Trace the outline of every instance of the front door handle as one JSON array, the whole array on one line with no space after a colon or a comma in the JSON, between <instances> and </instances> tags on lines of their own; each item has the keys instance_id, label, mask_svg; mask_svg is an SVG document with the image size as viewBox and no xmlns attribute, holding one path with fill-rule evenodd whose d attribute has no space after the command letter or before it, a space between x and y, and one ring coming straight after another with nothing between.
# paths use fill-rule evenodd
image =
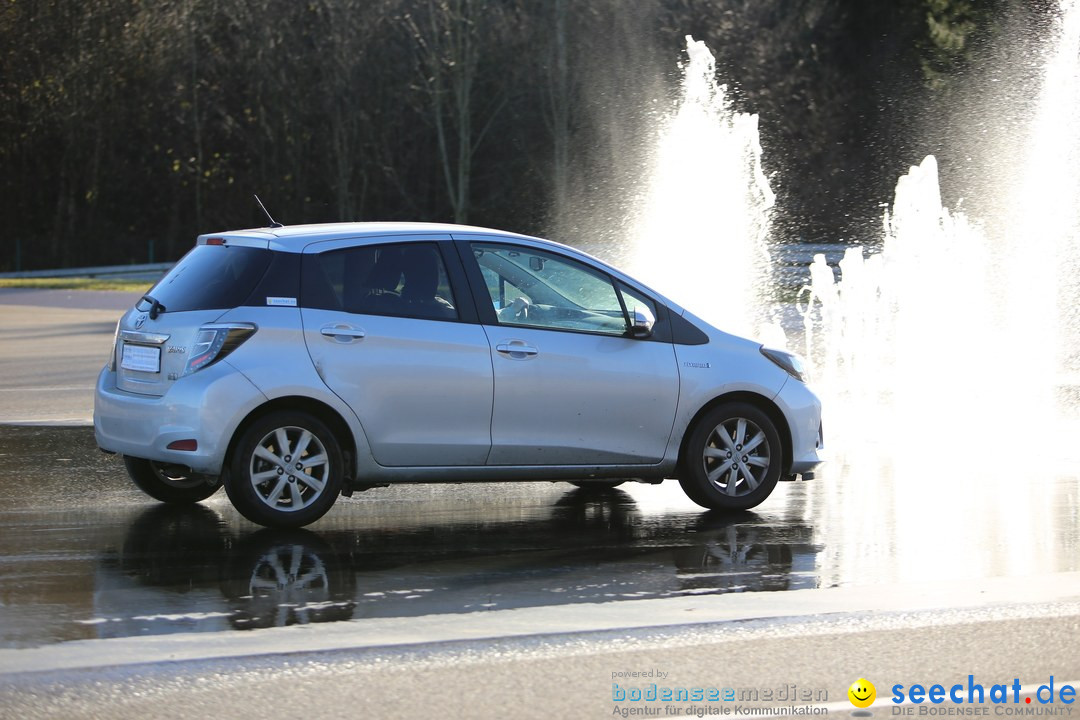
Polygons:
<instances>
[{"instance_id":1,"label":"front door handle","mask_svg":"<svg viewBox=\"0 0 1080 720\"><path fill-rule=\"evenodd\" d=\"M343 324L332 324L323 326L320 330L322 335L338 342L346 343L359 339L364 338L366 334L364 330Z\"/></svg>"},{"instance_id":2,"label":"front door handle","mask_svg":"<svg viewBox=\"0 0 1080 720\"><path fill-rule=\"evenodd\" d=\"M500 343L496 345L496 350L500 353L507 355L514 359L523 359L538 355L538 349L521 341L514 340Z\"/></svg>"}]
</instances>

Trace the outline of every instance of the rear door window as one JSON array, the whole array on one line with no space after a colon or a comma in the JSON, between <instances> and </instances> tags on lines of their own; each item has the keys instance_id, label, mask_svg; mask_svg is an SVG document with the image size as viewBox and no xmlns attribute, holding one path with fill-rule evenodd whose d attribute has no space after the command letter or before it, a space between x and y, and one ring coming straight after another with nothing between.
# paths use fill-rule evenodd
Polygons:
<instances>
[{"instance_id":1,"label":"rear door window","mask_svg":"<svg viewBox=\"0 0 1080 720\"><path fill-rule=\"evenodd\" d=\"M166 312L178 312L214 309L227 309L243 305L265 273L274 253L269 249L222 245L199 245L186 254L147 294L159 302ZM143 299L140 304L139 310L149 310L149 303Z\"/></svg>"},{"instance_id":2,"label":"rear door window","mask_svg":"<svg viewBox=\"0 0 1080 720\"><path fill-rule=\"evenodd\" d=\"M303 300L305 306L360 314L381 315L440 320L458 320L458 313L443 258L436 243L419 242L361 246L323 252L311 258L305 258L305 274Z\"/></svg>"}]
</instances>

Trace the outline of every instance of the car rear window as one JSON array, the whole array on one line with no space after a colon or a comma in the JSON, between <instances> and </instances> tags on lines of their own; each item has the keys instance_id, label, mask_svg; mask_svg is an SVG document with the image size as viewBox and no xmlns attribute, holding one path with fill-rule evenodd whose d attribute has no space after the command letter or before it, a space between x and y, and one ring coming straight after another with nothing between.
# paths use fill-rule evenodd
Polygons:
<instances>
[{"instance_id":1,"label":"car rear window","mask_svg":"<svg viewBox=\"0 0 1080 720\"><path fill-rule=\"evenodd\" d=\"M147 294L161 304L166 312L177 312L212 309L228 309L243 304L265 273L273 255L269 249L221 245L199 245L186 254ZM139 309L148 310L149 304L144 300L145 307Z\"/></svg>"}]
</instances>

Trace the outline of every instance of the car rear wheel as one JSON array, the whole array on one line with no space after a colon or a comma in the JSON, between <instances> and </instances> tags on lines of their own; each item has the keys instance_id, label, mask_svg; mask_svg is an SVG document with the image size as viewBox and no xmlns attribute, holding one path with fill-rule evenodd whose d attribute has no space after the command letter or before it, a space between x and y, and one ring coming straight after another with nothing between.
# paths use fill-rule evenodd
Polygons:
<instances>
[{"instance_id":1,"label":"car rear wheel","mask_svg":"<svg viewBox=\"0 0 1080 720\"><path fill-rule=\"evenodd\" d=\"M694 428L686 447L680 481L685 492L694 502L706 508L720 510L744 510L757 506L769 496L775 487L781 472L782 450L778 431L769 416L758 408L748 403L732 402L720 405L708 412Z\"/></svg>"},{"instance_id":2,"label":"car rear wheel","mask_svg":"<svg viewBox=\"0 0 1080 720\"><path fill-rule=\"evenodd\" d=\"M220 477L195 473L185 467L138 458L124 456L125 467L134 484L146 494L162 502L173 504L192 504L205 499L216 493L223 483Z\"/></svg>"},{"instance_id":3,"label":"car rear wheel","mask_svg":"<svg viewBox=\"0 0 1080 720\"><path fill-rule=\"evenodd\" d=\"M343 459L338 441L326 425L314 416L300 412L277 412L259 419L247 428L237 443L230 464L230 472L225 484L229 498L240 513L253 522L270 527L300 527L318 520L332 507L341 490L343 475Z\"/></svg>"}]
</instances>

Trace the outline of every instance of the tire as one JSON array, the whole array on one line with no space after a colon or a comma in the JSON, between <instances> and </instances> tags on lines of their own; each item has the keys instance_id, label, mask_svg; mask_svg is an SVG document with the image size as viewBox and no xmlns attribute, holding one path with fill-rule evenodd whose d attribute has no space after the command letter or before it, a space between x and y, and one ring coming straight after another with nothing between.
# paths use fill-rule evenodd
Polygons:
<instances>
[{"instance_id":1,"label":"tire","mask_svg":"<svg viewBox=\"0 0 1080 720\"><path fill-rule=\"evenodd\" d=\"M334 504L341 490L343 479L343 457L337 439L325 424L314 416L301 412L275 412L257 420L243 432L230 459L230 471L225 483L226 491L233 504L244 517L262 526L295 528L310 524L322 517ZM300 457L293 457L298 449Z\"/></svg>"},{"instance_id":2,"label":"tire","mask_svg":"<svg viewBox=\"0 0 1080 720\"><path fill-rule=\"evenodd\" d=\"M124 456L123 460L130 478L138 488L148 495L162 502L173 504L189 504L196 503L213 495L222 485L222 478L214 476L194 473L177 465L166 464L134 457Z\"/></svg>"},{"instance_id":3,"label":"tire","mask_svg":"<svg viewBox=\"0 0 1080 720\"><path fill-rule=\"evenodd\" d=\"M355 610L356 581L354 569L334 548L329 542L312 531L300 529L287 530L264 529L240 539L227 555L221 583L221 591L234 611L228 622L237 629L250 629L346 620L351 619Z\"/></svg>"},{"instance_id":4,"label":"tire","mask_svg":"<svg viewBox=\"0 0 1080 720\"><path fill-rule=\"evenodd\" d=\"M229 555L231 544L227 525L216 511L205 505L195 504L182 505L156 504L139 514L129 526L118 558L119 570L126 576L142 586L187 592L193 589L216 587L220 576L220 562Z\"/></svg>"},{"instance_id":5,"label":"tire","mask_svg":"<svg viewBox=\"0 0 1080 720\"><path fill-rule=\"evenodd\" d=\"M765 412L750 404L739 401L720 405L708 412L694 427L686 447L681 470L680 484L691 500L705 508L716 510L745 510L757 506L771 494L780 476L783 454L779 434L774 423Z\"/></svg>"},{"instance_id":6,"label":"tire","mask_svg":"<svg viewBox=\"0 0 1080 720\"><path fill-rule=\"evenodd\" d=\"M584 490L601 491L615 488L625 483L625 480L599 480L595 481L568 481L571 485Z\"/></svg>"}]
</instances>

